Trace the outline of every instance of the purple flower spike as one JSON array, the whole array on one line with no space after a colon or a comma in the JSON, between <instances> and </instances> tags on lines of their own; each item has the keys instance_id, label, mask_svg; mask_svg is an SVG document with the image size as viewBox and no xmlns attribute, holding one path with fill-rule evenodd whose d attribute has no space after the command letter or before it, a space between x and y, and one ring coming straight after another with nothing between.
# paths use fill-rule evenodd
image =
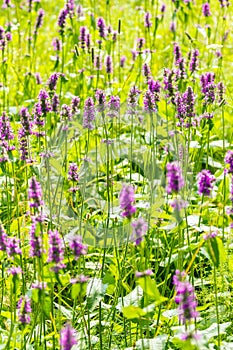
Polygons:
<instances>
[{"instance_id":1,"label":"purple flower spike","mask_svg":"<svg viewBox=\"0 0 233 350\"><path fill-rule=\"evenodd\" d=\"M52 104L51 102L52 111L56 113L58 112L60 103L59 97L55 92L52 98L52 102L51 100Z\"/></svg>"},{"instance_id":2,"label":"purple flower spike","mask_svg":"<svg viewBox=\"0 0 233 350\"><path fill-rule=\"evenodd\" d=\"M198 185L198 192L200 195L209 196L210 194L210 192L213 188L213 184L215 181L216 180L209 170L203 170L197 175Z\"/></svg>"},{"instance_id":3,"label":"purple flower spike","mask_svg":"<svg viewBox=\"0 0 233 350\"><path fill-rule=\"evenodd\" d=\"M17 276L22 273L22 271L21 267L19 267L13 266L9 268L7 272L10 274L8 275Z\"/></svg>"},{"instance_id":4,"label":"purple flower spike","mask_svg":"<svg viewBox=\"0 0 233 350\"><path fill-rule=\"evenodd\" d=\"M167 193L170 194L174 192L174 193L178 193L184 186L184 180L182 174L181 168L179 166L177 162L171 162L173 163L168 163L166 167L167 171Z\"/></svg>"},{"instance_id":5,"label":"purple flower spike","mask_svg":"<svg viewBox=\"0 0 233 350\"><path fill-rule=\"evenodd\" d=\"M171 99L172 103L174 101L175 89L176 89L173 82L174 72L173 70L165 69L164 70L164 81L163 79L164 86L164 90L167 91L166 97Z\"/></svg>"},{"instance_id":6,"label":"purple flower spike","mask_svg":"<svg viewBox=\"0 0 233 350\"><path fill-rule=\"evenodd\" d=\"M44 15L45 13L43 9L41 9L43 8L39 9L37 15L36 22L34 30L34 34L37 35L38 29L42 26L43 22Z\"/></svg>"},{"instance_id":7,"label":"purple flower spike","mask_svg":"<svg viewBox=\"0 0 233 350\"><path fill-rule=\"evenodd\" d=\"M62 48L62 44L61 40L57 39L59 38L54 38L52 42L52 43L54 50L54 51L59 52L60 52Z\"/></svg>"},{"instance_id":8,"label":"purple flower spike","mask_svg":"<svg viewBox=\"0 0 233 350\"><path fill-rule=\"evenodd\" d=\"M106 57L105 66L106 64L106 73L109 74L113 73L112 57L109 55Z\"/></svg>"},{"instance_id":9,"label":"purple flower spike","mask_svg":"<svg viewBox=\"0 0 233 350\"><path fill-rule=\"evenodd\" d=\"M135 86L133 86L130 90L128 96L127 102L128 106L128 108L127 112L130 114L135 114L137 106L138 106L138 101L141 91Z\"/></svg>"},{"instance_id":10,"label":"purple flower spike","mask_svg":"<svg viewBox=\"0 0 233 350\"><path fill-rule=\"evenodd\" d=\"M83 127L89 129L89 130L93 130L94 128L93 122L95 119L95 113L94 102L92 98L90 97L88 97L85 102L84 108L83 121Z\"/></svg>"},{"instance_id":11,"label":"purple flower spike","mask_svg":"<svg viewBox=\"0 0 233 350\"><path fill-rule=\"evenodd\" d=\"M176 270L176 274L173 277L173 284L175 284L176 292L175 302L180 305L179 306L179 317L180 321L184 324L186 324L187 320L188 322L192 319L196 319L199 315L197 311L196 310L197 304L196 297L194 292L194 288L188 281L184 281L185 273L186 272L181 272L178 270Z\"/></svg>"},{"instance_id":12,"label":"purple flower spike","mask_svg":"<svg viewBox=\"0 0 233 350\"><path fill-rule=\"evenodd\" d=\"M100 55L96 55L94 59L94 66L96 70L101 70L102 68L102 59Z\"/></svg>"},{"instance_id":13,"label":"purple flower spike","mask_svg":"<svg viewBox=\"0 0 233 350\"><path fill-rule=\"evenodd\" d=\"M133 228L133 232L131 236L130 235L130 240L135 242L136 245L139 245L143 239L143 238L146 233L148 228L147 224L143 218L139 218L131 223L131 225Z\"/></svg>"},{"instance_id":14,"label":"purple flower spike","mask_svg":"<svg viewBox=\"0 0 233 350\"><path fill-rule=\"evenodd\" d=\"M71 121L72 119L72 112L71 107L65 104L64 103L61 107L60 116L60 120L63 121Z\"/></svg>"},{"instance_id":15,"label":"purple flower spike","mask_svg":"<svg viewBox=\"0 0 233 350\"><path fill-rule=\"evenodd\" d=\"M166 10L166 5L164 4L162 4L160 10L162 14L164 14Z\"/></svg>"},{"instance_id":16,"label":"purple flower spike","mask_svg":"<svg viewBox=\"0 0 233 350\"><path fill-rule=\"evenodd\" d=\"M47 91L43 89L41 89L39 93L38 98L39 102L38 107L40 107L42 114L46 114L47 112L51 111L51 106L49 100L49 95Z\"/></svg>"},{"instance_id":17,"label":"purple flower spike","mask_svg":"<svg viewBox=\"0 0 233 350\"><path fill-rule=\"evenodd\" d=\"M47 82L47 84L49 88L50 91L54 91L56 88L58 79L59 79L60 74L58 73L53 73L49 78Z\"/></svg>"},{"instance_id":18,"label":"purple flower spike","mask_svg":"<svg viewBox=\"0 0 233 350\"><path fill-rule=\"evenodd\" d=\"M28 135L32 134L32 127L33 125L31 116L26 107L22 107L19 113L20 115L20 120L26 134Z\"/></svg>"},{"instance_id":19,"label":"purple flower spike","mask_svg":"<svg viewBox=\"0 0 233 350\"><path fill-rule=\"evenodd\" d=\"M105 110L106 104L106 96L103 90L99 89L97 89L95 95L96 101L98 102L97 109L99 112L103 112Z\"/></svg>"},{"instance_id":20,"label":"purple flower spike","mask_svg":"<svg viewBox=\"0 0 233 350\"><path fill-rule=\"evenodd\" d=\"M68 180L72 181L77 182L79 181L78 170L78 165L75 163L71 163L69 167L68 176Z\"/></svg>"},{"instance_id":21,"label":"purple flower spike","mask_svg":"<svg viewBox=\"0 0 233 350\"><path fill-rule=\"evenodd\" d=\"M80 98L78 96L74 96L72 99L71 104L71 110L73 118L76 114L77 114L79 110Z\"/></svg>"},{"instance_id":22,"label":"purple flower spike","mask_svg":"<svg viewBox=\"0 0 233 350\"><path fill-rule=\"evenodd\" d=\"M176 25L174 21L173 20L170 24L170 31L174 33L176 32Z\"/></svg>"},{"instance_id":23,"label":"purple flower spike","mask_svg":"<svg viewBox=\"0 0 233 350\"><path fill-rule=\"evenodd\" d=\"M202 7L202 12L203 16L207 17L211 16L210 8L210 4L207 2L203 4Z\"/></svg>"},{"instance_id":24,"label":"purple flower spike","mask_svg":"<svg viewBox=\"0 0 233 350\"><path fill-rule=\"evenodd\" d=\"M59 14L58 19L58 26L60 27L59 32L59 33L63 35L65 29L66 19L68 14L68 10L66 9L62 9Z\"/></svg>"},{"instance_id":25,"label":"purple flower spike","mask_svg":"<svg viewBox=\"0 0 233 350\"><path fill-rule=\"evenodd\" d=\"M48 231L49 237L49 243L48 262L51 262L56 265L52 268L53 271L57 273L60 269L65 267L65 266L62 262L64 258L64 246L62 238L60 236L59 232L56 230L53 231L51 230Z\"/></svg>"},{"instance_id":26,"label":"purple flower spike","mask_svg":"<svg viewBox=\"0 0 233 350\"><path fill-rule=\"evenodd\" d=\"M87 27L83 26L81 26L80 29L80 37L79 35L80 47L83 49L85 49L86 43Z\"/></svg>"},{"instance_id":27,"label":"purple flower spike","mask_svg":"<svg viewBox=\"0 0 233 350\"><path fill-rule=\"evenodd\" d=\"M30 207L33 208L38 208L43 205L42 196L42 192L41 188L40 183L36 181L35 177L32 177L29 181L28 199L33 201L30 203Z\"/></svg>"},{"instance_id":28,"label":"purple flower spike","mask_svg":"<svg viewBox=\"0 0 233 350\"><path fill-rule=\"evenodd\" d=\"M196 71L198 66L198 59L197 57L199 56L199 52L198 49L195 49L192 53L192 55L189 68L192 73Z\"/></svg>"},{"instance_id":29,"label":"purple flower spike","mask_svg":"<svg viewBox=\"0 0 233 350\"><path fill-rule=\"evenodd\" d=\"M88 246L83 244L82 241L82 237L77 235L75 235L69 238L69 245L74 254L75 260L78 260L81 255L85 255L87 254Z\"/></svg>"},{"instance_id":30,"label":"purple flower spike","mask_svg":"<svg viewBox=\"0 0 233 350\"><path fill-rule=\"evenodd\" d=\"M149 66L145 63L143 66L143 75L147 78L151 75L151 71Z\"/></svg>"},{"instance_id":31,"label":"purple flower spike","mask_svg":"<svg viewBox=\"0 0 233 350\"><path fill-rule=\"evenodd\" d=\"M105 38L107 34L107 30L105 22L103 18L101 17L99 18L98 18L97 22L97 26L99 30L99 34L101 38Z\"/></svg>"},{"instance_id":32,"label":"purple flower spike","mask_svg":"<svg viewBox=\"0 0 233 350\"><path fill-rule=\"evenodd\" d=\"M144 99L143 104L144 102L144 107L145 111L149 112L152 113L150 112L155 112L157 111L157 107L156 102L154 96L154 94L149 90L145 92Z\"/></svg>"},{"instance_id":33,"label":"purple flower spike","mask_svg":"<svg viewBox=\"0 0 233 350\"><path fill-rule=\"evenodd\" d=\"M151 14L148 12L145 13L144 21L144 25L146 28L150 28L152 25L151 18Z\"/></svg>"},{"instance_id":34,"label":"purple flower spike","mask_svg":"<svg viewBox=\"0 0 233 350\"><path fill-rule=\"evenodd\" d=\"M179 44L178 43L174 43L174 51L175 65L178 66L179 66L180 61L182 58L181 49Z\"/></svg>"},{"instance_id":35,"label":"purple flower spike","mask_svg":"<svg viewBox=\"0 0 233 350\"><path fill-rule=\"evenodd\" d=\"M213 103L215 100L215 90L216 86L214 82L215 77L214 73L208 72L200 76L201 89L202 93L203 93L204 97L205 104L213 104Z\"/></svg>"},{"instance_id":36,"label":"purple flower spike","mask_svg":"<svg viewBox=\"0 0 233 350\"><path fill-rule=\"evenodd\" d=\"M27 296L23 296L19 299L17 307L18 311L18 318L20 323L25 324L29 324L31 319L29 314L30 314L32 310L31 307L31 302L30 298L26 295Z\"/></svg>"},{"instance_id":37,"label":"purple flower spike","mask_svg":"<svg viewBox=\"0 0 233 350\"><path fill-rule=\"evenodd\" d=\"M66 4L65 6L68 13L71 19L74 15L75 9L75 4L74 0L67 0Z\"/></svg>"},{"instance_id":38,"label":"purple flower spike","mask_svg":"<svg viewBox=\"0 0 233 350\"><path fill-rule=\"evenodd\" d=\"M120 108L120 97L118 96L110 96L110 99L108 103L109 113L108 111L108 116L112 118L115 117L119 116Z\"/></svg>"},{"instance_id":39,"label":"purple flower spike","mask_svg":"<svg viewBox=\"0 0 233 350\"><path fill-rule=\"evenodd\" d=\"M145 39L143 38L138 38L137 40L137 44L138 50L141 50L145 43Z\"/></svg>"},{"instance_id":40,"label":"purple flower spike","mask_svg":"<svg viewBox=\"0 0 233 350\"><path fill-rule=\"evenodd\" d=\"M60 342L61 350L71 350L74 344L75 346L77 343L76 336L77 338L76 331L71 326L68 322L61 330L60 335Z\"/></svg>"},{"instance_id":41,"label":"purple flower spike","mask_svg":"<svg viewBox=\"0 0 233 350\"><path fill-rule=\"evenodd\" d=\"M221 82L220 81L217 85L218 93L218 102L221 103L225 103L224 98L225 87L223 83Z\"/></svg>"},{"instance_id":42,"label":"purple flower spike","mask_svg":"<svg viewBox=\"0 0 233 350\"><path fill-rule=\"evenodd\" d=\"M146 270L142 272L137 271L135 272L135 276L136 278L140 278L148 276L152 276L153 275L153 271L151 269L147 269L149 270Z\"/></svg>"},{"instance_id":43,"label":"purple flower spike","mask_svg":"<svg viewBox=\"0 0 233 350\"><path fill-rule=\"evenodd\" d=\"M135 199L134 192L134 188L130 185L123 185L123 187L120 193L119 199L120 201L120 208L124 210L123 211L121 215L124 217L131 218L131 217L136 211L136 207L135 207L131 204L134 203Z\"/></svg>"},{"instance_id":44,"label":"purple flower spike","mask_svg":"<svg viewBox=\"0 0 233 350\"><path fill-rule=\"evenodd\" d=\"M30 234L29 232L30 238L30 251L29 253L31 257L41 257L43 252L42 244L42 240L41 236L36 233L36 223L35 219L34 219L31 225ZM40 233L41 235L43 234L41 233Z\"/></svg>"}]
</instances>

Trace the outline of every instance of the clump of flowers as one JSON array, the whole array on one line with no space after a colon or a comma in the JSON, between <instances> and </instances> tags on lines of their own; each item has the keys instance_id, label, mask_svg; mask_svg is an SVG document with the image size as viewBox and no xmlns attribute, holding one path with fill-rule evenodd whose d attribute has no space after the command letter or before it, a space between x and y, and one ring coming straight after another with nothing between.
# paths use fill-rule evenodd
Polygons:
<instances>
[{"instance_id":1,"label":"clump of flowers","mask_svg":"<svg viewBox=\"0 0 233 350\"><path fill-rule=\"evenodd\" d=\"M205 105L208 105L214 103L215 99L215 93L216 85L214 81L215 79L215 74L211 72L207 72L207 73L201 75L200 80L201 86L201 90L204 96L204 101Z\"/></svg>"},{"instance_id":2,"label":"clump of flowers","mask_svg":"<svg viewBox=\"0 0 233 350\"><path fill-rule=\"evenodd\" d=\"M109 74L113 73L113 67L112 58L109 54L106 58L105 62L106 68L106 73Z\"/></svg>"},{"instance_id":3,"label":"clump of flowers","mask_svg":"<svg viewBox=\"0 0 233 350\"><path fill-rule=\"evenodd\" d=\"M189 67L190 70L193 74L197 69L198 65L198 61L199 51L198 49L194 49L192 53L191 59Z\"/></svg>"},{"instance_id":4,"label":"clump of flowers","mask_svg":"<svg viewBox=\"0 0 233 350\"><path fill-rule=\"evenodd\" d=\"M134 189L131 185L123 185L119 198L120 202L120 207L123 211L121 215L124 217L131 218L132 216L136 211L136 207L131 204L133 204L135 200Z\"/></svg>"},{"instance_id":5,"label":"clump of flowers","mask_svg":"<svg viewBox=\"0 0 233 350\"><path fill-rule=\"evenodd\" d=\"M29 182L28 199L31 200L30 207L38 209L39 207L43 205L42 194L42 192L40 184L35 178L36 177L32 177Z\"/></svg>"},{"instance_id":6,"label":"clump of flowers","mask_svg":"<svg viewBox=\"0 0 233 350\"><path fill-rule=\"evenodd\" d=\"M133 86L130 90L128 96L127 102L128 106L127 112L129 113L127 114L135 114L138 105L138 101L141 91L135 86Z\"/></svg>"},{"instance_id":7,"label":"clump of flowers","mask_svg":"<svg viewBox=\"0 0 233 350\"><path fill-rule=\"evenodd\" d=\"M85 255L87 254L88 246L82 243L82 237L78 235L75 235L69 238L69 244L70 248L73 252L76 261L77 260L78 260L81 255Z\"/></svg>"},{"instance_id":8,"label":"clump of flowers","mask_svg":"<svg viewBox=\"0 0 233 350\"><path fill-rule=\"evenodd\" d=\"M56 273L61 269L65 267L65 266L62 262L64 258L64 245L59 233L57 230L51 231L53 230L49 230L48 232L49 236L49 245L48 258L48 262L52 262L54 265L52 268L52 270Z\"/></svg>"},{"instance_id":9,"label":"clump of flowers","mask_svg":"<svg viewBox=\"0 0 233 350\"><path fill-rule=\"evenodd\" d=\"M90 97L88 97L85 102L84 108L83 121L83 127L89 129L89 130L93 130L94 128L93 122L95 119L95 113L94 102L92 98Z\"/></svg>"},{"instance_id":10,"label":"clump of flowers","mask_svg":"<svg viewBox=\"0 0 233 350\"><path fill-rule=\"evenodd\" d=\"M77 341L76 336L77 338L76 332L68 322L61 330L60 335L60 342L61 350L71 350L73 346L77 344Z\"/></svg>"},{"instance_id":11,"label":"clump of flowers","mask_svg":"<svg viewBox=\"0 0 233 350\"><path fill-rule=\"evenodd\" d=\"M184 271L182 272L178 270L176 270L175 274L173 277L173 283L175 286L176 294L175 299L175 303L178 304L179 318L180 322L181 322L186 325L192 320L195 320L199 315L196 309L197 305L196 294L195 296L194 288L191 283L184 279L186 275ZM185 337L182 337L183 340L185 340Z\"/></svg>"},{"instance_id":12,"label":"clump of flowers","mask_svg":"<svg viewBox=\"0 0 233 350\"><path fill-rule=\"evenodd\" d=\"M68 180L69 180L73 182L78 182L79 178L78 173L78 167L77 163L74 162L69 165L68 176Z\"/></svg>"},{"instance_id":13,"label":"clump of flowers","mask_svg":"<svg viewBox=\"0 0 233 350\"><path fill-rule=\"evenodd\" d=\"M213 189L213 185L216 179L215 179L214 175L212 175L210 171L204 169L197 175L198 185L198 192L200 195L209 196L212 189Z\"/></svg>"},{"instance_id":14,"label":"clump of flowers","mask_svg":"<svg viewBox=\"0 0 233 350\"><path fill-rule=\"evenodd\" d=\"M176 116L178 120L177 125L177 126L182 127L188 128L196 125L195 114L195 107L194 109L195 101L196 97L191 87L188 87L186 91L183 94L177 93L174 100L176 106L177 112Z\"/></svg>"},{"instance_id":15,"label":"clump of flowers","mask_svg":"<svg viewBox=\"0 0 233 350\"><path fill-rule=\"evenodd\" d=\"M108 113L107 113L109 117L114 118L114 117L118 117L120 112L120 97L118 96L112 96L114 95L110 96L110 99L108 103Z\"/></svg>"},{"instance_id":16,"label":"clump of flowers","mask_svg":"<svg viewBox=\"0 0 233 350\"><path fill-rule=\"evenodd\" d=\"M107 31L105 22L103 18L101 16L100 19L99 17L97 21L97 25L99 32L99 34L101 38L105 38L107 34Z\"/></svg>"},{"instance_id":17,"label":"clump of flowers","mask_svg":"<svg viewBox=\"0 0 233 350\"><path fill-rule=\"evenodd\" d=\"M177 162L173 162L171 163L167 163L166 167L167 171L167 192L168 194L177 193L184 187L184 180L183 178L181 169L178 163Z\"/></svg>"},{"instance_id":18,"label":"clump of flowers","mask_svg":"<svg viewBox=\"0 0 233 350\"><path fill-rule=\"evenodd\" d=\"M29 324L31 319L30 316L31 310L32 312L31 306L31 302L30 298L26 295L24 296L23 296L19 299L17 307L18 311L18 318L20 323L25 324Z\"/></svg>"},{"instance_id":19,"label":"clump of flowers","mask_svg":"<svg viewBox=\"0 0 233 350\"><path fill-rule=\"evenodd\" d=\"M207 2L203 4L202 7L202 12L203 16L207 17L211 16L210 8L210 4Z\"/></svg>"},{"instance_id":20,"label":"clump of flowers","mask_svg":"<svg viewBox=\"0 0 233 350\"><path fill-rule=\"evenodd\" d=\"M135 245L139 245L142 242L143 238L147 231L148 227L148 226L144 219L141 217L131 223L131 225L133 229L133 231L130 237L130 240L136 243L135 244Z\"/></svg>"}]
</instances>

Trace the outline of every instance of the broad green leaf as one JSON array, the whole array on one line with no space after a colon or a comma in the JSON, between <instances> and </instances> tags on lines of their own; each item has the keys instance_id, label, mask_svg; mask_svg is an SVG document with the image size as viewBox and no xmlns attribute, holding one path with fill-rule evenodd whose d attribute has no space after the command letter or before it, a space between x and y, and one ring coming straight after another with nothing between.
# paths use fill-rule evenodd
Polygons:
<instances>
[{"instance_id":1,"label":"broad green leaf","mask_svg":"<svg viewBox=\"0 0 233 350\"><path fill-rule=\"evenodd\" d=\"M124 317L128 319L132 319L139 318L146 315L146 312L144 311L139 307L131 305L132 306L123 307L122 310Z\"/></svg>"},{"instance_id":2,"label":"broad green leaf","mask_svg":"<svg viewBox=\"0 0 233 350\"><path fill-rule=\"evenodd\" d=\"M81 298L85 295L86 291L86 283L75 283L77 284L73 284L71 288L71 295L72 299Z\"/></svg>"},{"instance_id":3,"label":"broad green leaf","mask_svg":"<svg viewBox=\"0 0 233 350\"><path fill-rule=\"evenodd\" d=\"M125 307L132 305L135 306L139 306L139 304L143 296L143 289L139 286L138 285L135 289L124 297L122 298L118 298L118 304L116 305L116 309L119 309L117 310L122 311L122 308Z\"/></svg>"},{"instance_id":4,"label":"broad green leaf","mask_svg":"<svg viewBox=\"0 0 233 350\"><path fill-rule=\"evenodd\" d=\"M217 336L218 334L218 327L217 323L213 323L211 326L204 330L199 331L199 332L205 339L209 340L213 337ZM227 322L225 323L219 324L220 334L222 334L226 333L226 329L231 325L231 322Z\"/></svg>"},{"instance_id":5,"label":"broad green leaf","mask_svg":"<svg viewBox=\"0 0 233 350\"><path fill-rule=\"evenodd\" d=\"M87 295L86 303L89 310L93 310L99 303L103 298L104 296L108 285L103 283L102 279L98 278L93 278L88 281L86 293Z\"/></svg>"},{"instance_id":6,"label":"broad green leaf","mask_svg":"<svg viewBox=\"0 0 233 350\"><path fill-rule=\"evenodd\" d=\"M160 299L161 297L156 285L155 281L150 278L152 277L148 276L144 276L144 277L139 278L137 282L138 284L139 285L140 285L144 292L145 293L155 301L161 300Z\"/></svg>"}]
</instances>

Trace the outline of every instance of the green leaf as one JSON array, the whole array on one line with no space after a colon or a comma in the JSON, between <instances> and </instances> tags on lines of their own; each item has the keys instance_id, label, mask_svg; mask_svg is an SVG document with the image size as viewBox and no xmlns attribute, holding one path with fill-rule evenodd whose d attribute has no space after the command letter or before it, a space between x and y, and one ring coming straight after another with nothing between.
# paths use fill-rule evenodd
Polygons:
<instances>
[{"instance_id":1,"label":"green leaf","mask_svg":"<svg viewBox=\"0 0 233 350\"><path fill-rule=\"evenodd\" d=\"M122 311L123 307L130 306L130 305L137 306L138 306L143 296L143 291L141 287L139 286L138 285L135 289L124 297L122 298L118 298L118 303L116 307L119 311Z\"/></svg>"},{"instance_id":2,"label":"green leaf","mask_svg":"<svg viewBox=\"0 0 233 350\"><path fill-rule=\"evenodd\" d=\"M39 290L37 289L33 289L32 292L32 300L36 303L40 302L39 301Z\"/></svg>"},{"instance_id":3,"label":"green leaf","mask_svg":"<svg viewBox=\"0 0 233 350\"><path fill-rule=\"evenodd\" d=\"M218 327L217 323L213 323L211 326L204 330L199 331L199 332L206 340L210 340L213 336L214 337L218 335ZM231 322L227 322L225 323L219 324L219 328L220 334L222 334L226 333L226 329L231 325Z\"/></svg>"},{"instance_id":4,"label":"green leaf","mask_svg":"<svg viewBox=\"0 0 233 350\"><path fill-rule=\"evenodd\" d=\"M226 254L222 241L219 237L215 237L215 238L208 239L206 242L207 250L209 254L212 261L216 268L218 268L220 264L224 263L226 260Z\"/></svg>"},{"instance_id":5,"label":"green leaf","mask_svg":"<svg viewBox=\"0 0 233 350\"><path fill-rule=\"evenodd\" d=\"M50 315L52 308L51 298L49 297L45 297L43 301L43 309L44 313L46 316L46 317L50 318Z\"/></svg>"},{"instance_id":6,"label":"green leaf","mask_svg":"<svg viewBox=\"0 0 233 350\"><path fill-rule=\"evenodd\" d=\"M139 307L131 305L132 306L123 307L122 310L123 314L125 318L130 319L140 318L146 315L146 312L144 311Z\"/></svg>"},{"instance_id":7,"label":"green leaf","mask_svg":"<svg viewBox=\"0 0 233 350\"><path fill-rule=\"evenodd\" d=\"M155 281L150 278L152 277L148 276L144 276L144 277L139 278L137 282L142 289L143 289L144 293L148 295L152 300L158 302L156 303L160 303L166 300L166 298L162 297L159 292Z\"/></svg>"},{"instance_id":8,"label":"green leaf","mask_svg":"<svg viewBox=\"0 0 233 350\"><path fill-rule=\"evenodd\" d=\"M86 293L86 283L75 283L77 284L73 284L71 288L71 295L72 299L76 299L77 297L82 298Z\"/></svg>"},{"instance_id":9,"label":"green leaf","mask_svg":"<svg viewBox=\"0 0 233 350\"><path fill-rule=\"evenodd\" d=\"M87 286L87 292L86 290L87 296L86 302L89 310L93 310L99 303L103 298L104 296L108 285L103 283L101 278L93 278L89 280Z\"/></svg>"}]
</instances>

